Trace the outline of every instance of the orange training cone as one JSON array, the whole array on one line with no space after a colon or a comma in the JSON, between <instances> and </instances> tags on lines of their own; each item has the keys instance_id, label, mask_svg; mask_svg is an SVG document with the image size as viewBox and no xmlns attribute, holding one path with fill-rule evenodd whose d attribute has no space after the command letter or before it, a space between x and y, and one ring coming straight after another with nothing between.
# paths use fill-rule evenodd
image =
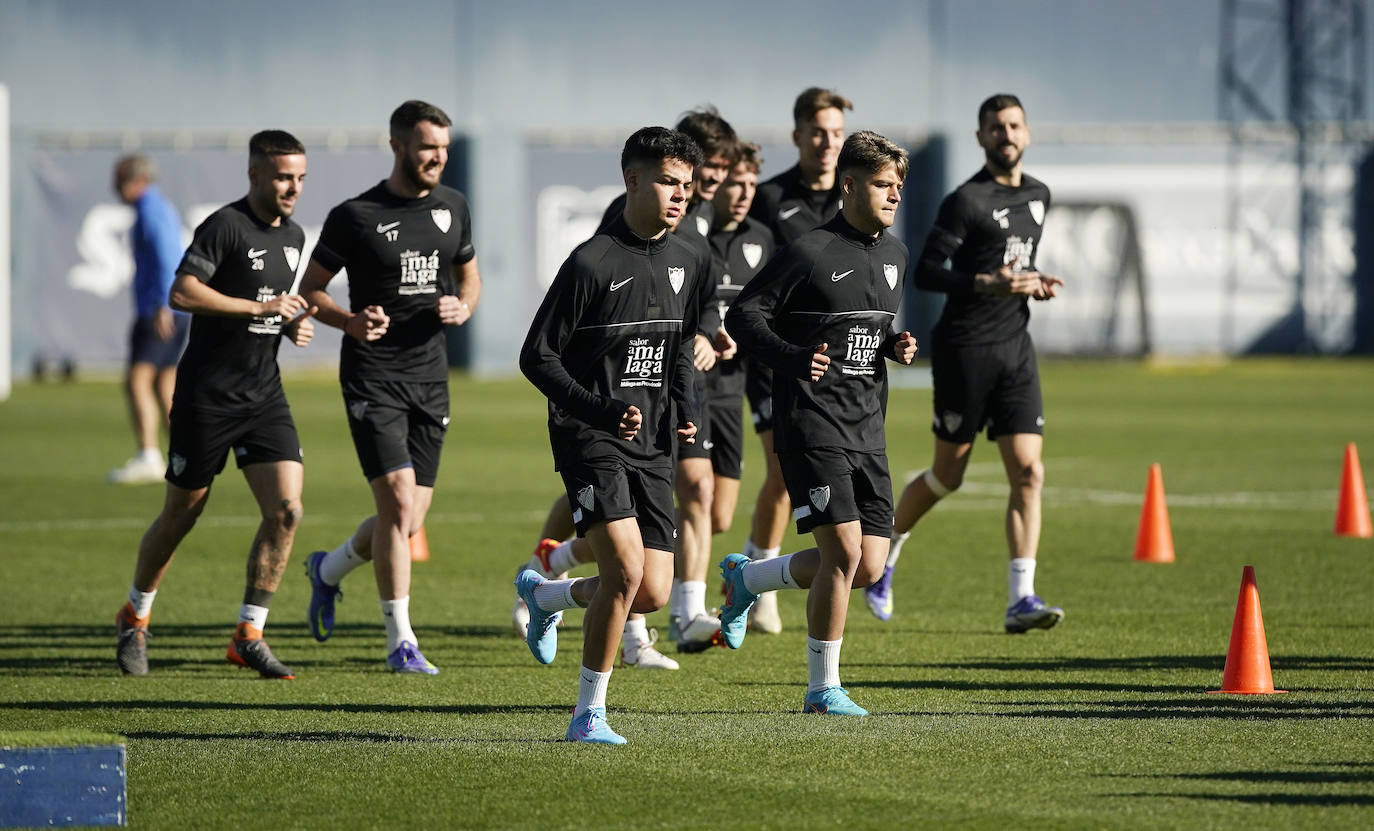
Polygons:
<instances>
[{"instance_id":1,"label":"orange training cone","mask_svg":"<svg viewBox=\"0 0 1374 831\"><path fill-rule=\"evenodd\" d=\"M423 526L409 539L410 555L410 559L414 562L425 562L429 560L430 556L426 532Z\"/></svg>"},{"instance_id":2,"label":"orange training cone","mask_svg":"<svg viewBox=\"0 0 1374 831\"><path fill-rule=\"evenodd\" d=\"M1335 523L1335 535L1347 537L1368 538L1374 535L1364 482L1355 443L1351 442L1346 447L1340 494Z\"/></svg>"},{"instance_id":3,"label":"orange training cone","mask_svg":"<svg viewBox=\"0 0 1374 831\"><path fill-rule=\"evenodd\" d=\"M1165 500L1160 464L1156 463L1150 466L1145 494L1134 552L1134 560L1158 563L1171 563L1176 560Z\"/></svg>"},{"instance_id":4,"label":"orange training cone","mask_svg":"<svg viewBox=\"0 0 1374 831\"><path fill-rule=\"evenodd\" d=\"M1243 568L1242 580L1234 618L1221 690L1208 691L1212 693L1241 694L1268 694L1288 692L1274 689L1254 570L1253 566L1248 565Z\"/></svg>"}]
</instances>

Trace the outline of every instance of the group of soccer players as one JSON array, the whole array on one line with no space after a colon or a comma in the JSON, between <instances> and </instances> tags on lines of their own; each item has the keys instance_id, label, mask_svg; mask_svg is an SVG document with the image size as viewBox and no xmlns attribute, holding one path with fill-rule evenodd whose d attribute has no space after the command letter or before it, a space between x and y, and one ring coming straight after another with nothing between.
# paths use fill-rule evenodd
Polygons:
<instances>
[{"instance_id":1,"label":"group of soccer players","mask_svg":"<svg viewBox=\"0 0 1374 831\"><path fill-rule=\"evenodd\" d=\"M645 127L629 137L620 156L625 193L610 206L597 233L573 251L553 280L520 351L520 369L547 398L552 454L563 483L530 562L516 576L515 622L539 663L554 661L562 610L585 608L578 701L565 737L572 741L623 744L606 720L606 690L614 664L676 670L677 662L659 653L642 615L670 605L669 633L681 654L741 645L747 629L778 633L777 590L807 589L808 668L804 713L866 715L839 683L839 660L850 590L863 587L869 608L883 621L892 616L892 573L911 527L960 483L978 431L997 442L1011 487L1005 528L1011 557L1006 632L1053 627L1064 612L1041 601L1033 587L1040 523L1042 405L1026 301L1052 299L1063 282L1034 268L1050 193L1020 169L1030 130L1015 96L995 95L979 106L976 137L987 158L983 169L946 198L910 275L916 285L948 296L933 339L935 459L894 504L886 454L887 360L909 365L918 345L895 321L908 271L908 248L890 234L907 174L907 151L875 132L844 133L847 98L813 87L799 95L793 112L798 164L760 185L760 155L712 108L687 113L675 128ZM466 201L439 183L449 139L449 118L434 106L409 100L391 116L392 173L386 181L331 210L297 294L294 282L303 236L289 217L305 177L305 150L286 132L260 132L250 143L249 194L203 222L178 270L171 305L196 315L173 406L166 504L144 537L129 598L117 617L119 667L129 674L147 673L147 625L155 591L177 545L194 523L231 446L263 513L228 659L273 678L294 677L261 639L265 620L300 520L301 454L274 360L280 337L308 343L312 316L345 332L339 374L353 441L377 509L338 548L309 555L310 627L318 641L329 638L341 578L372 559L387 632L387 664L396 672L434 674L409 623L409 537L420 530L429 507L449 412L442 328L467 322L481 293ZM768 463L746 544L719 564L726 598L718 619L705 608L712 535L728 530L738 500L746 397ZM789 511L816 547L779 557ZM349 310L337 306L325 288L343 267L349 274ZM593 561L597 575L570 579L567 571Z\"/></svg>"}]
</instances>

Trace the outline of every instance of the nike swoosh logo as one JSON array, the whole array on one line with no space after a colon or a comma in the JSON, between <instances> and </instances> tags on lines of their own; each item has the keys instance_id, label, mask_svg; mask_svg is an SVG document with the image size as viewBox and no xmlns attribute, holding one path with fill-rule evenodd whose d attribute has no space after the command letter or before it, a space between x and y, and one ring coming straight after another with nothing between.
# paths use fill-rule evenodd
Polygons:
<instances>
[{"instance_id":1,"label":"nike swoosh logo","mask_svg":"<svg viewBox=\"0 0 1374 831\"><path fill-rule=\"evenodd\" d=\"M811 651L816 654L821 654L823 650L812 648L811 647Z\"/></svg>"},{"instance_id":2,"label":"nike swoosh logo","mask_svg":"<svg viewBox=\"0 0 1374 831\"><path fill-rule=\"evenodd\" d=\"M630 282L633 278L633 276L631 277L619 282L611 282L609 289L612 293Z\"/></svg>"},{"instance_id":3,"label":"nike swoosh logo","mask_svg":"<svg viewBox=\"0 0 1374 831\"><path fill-rule=\"evenodd\" d=\"M794 207L780 211L778 215L778 219L785 221L789 219L801 210L801 206L794 206Z\"/></svg>"},{"instance_id":4,"label":"nike swoosh logo","mask_svg":"<svg viewBox=\"0 0 1374 831\"><path fill-rule=\"evenodd\" d=\"M994 220L999 220L1007 216L1009 212L1009 208L1003 208L1005 209L995 210L991 213Z\"/></svg>"},{"instance_id":5,"label":"nike swoosh logo","mask_svg":"<svg viewBox=\"0 0 1374 831\"><path fill-rule=\"evenodd\" d=\"M267 249L260 250L256 250L250 247L248 252L248 256L253 259L256 259L261 257L267 253Z\"/></svg>"},{"instance_id":6,"label":"nike swoosh logo","mask_svg":"<svg viewBox=\"0 0 1374 831\"><path fill-rule=\"evenodd\" d=\"M591 684L595 683L595 679L587 678L584 674L581 679L585 681L590 684Z\"/></svg>"},{"instance_id":7,"label":"nike swoosh logo","mask_svg":"<svg viewBox=\"0 0 1374 831\"><path fill-rule=\"evenodd\" d=\"M837 274L833 272L831 278L833 282L837 282L855 271L852 269L841 274Z\"/></svg>"},{"instance_id":8,"label":"nike swoosh logo","mask_svg":"<svg viewBox=\"0 0 1374 831\"><path fill-rule=\"evenodd\" d=\"M396 221L385 225L379 223L376 227L377 233L384 233L398 227L401 221Z\"/></svg>"}]
</instances>

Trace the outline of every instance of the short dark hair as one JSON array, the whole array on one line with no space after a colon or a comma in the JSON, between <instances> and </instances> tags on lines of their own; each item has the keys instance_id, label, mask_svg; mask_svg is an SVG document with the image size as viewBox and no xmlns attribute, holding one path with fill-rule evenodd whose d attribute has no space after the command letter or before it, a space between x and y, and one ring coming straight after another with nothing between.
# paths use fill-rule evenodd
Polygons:
<instances>
[{"instance_id":1,"label":"short dark hair","mask_svg":"<svg viewBox=\"0 0 1374 831\"><path fill-rule=\"evenodd\" d=\"M699 146L705 159L709 159L718 155L725 157L731 166L739 159L739 140L735 131L713 106L708 105L684 113L676 125L676 130L686 134Z\"/></svg>"},{"instance_id":2,"label":"short dark hair","mask_svg":"<svg viewBox=\"0 0 1374 831\"><path fill-rule=\"evenodd\" d=\"M399 138L410 132L418 123L425 121L431 122L441 127L450 127L452 123L450 119L444 111L438 107L423 101L413 99L404 102L393 111L390 118L389 128L391 136Z\"/></svg>"},{"instance_id":3,"label":"short dark hair","mask_svg":"<svg viewBox=\"0 0 1374 831\"><path fill-rule=\"evenodd\" d=\"M993 114L1012 107L1021 108L1024 114L1024 107L1018 97L1012 94L1002 93L991 96L982 102L978 110L978 126L981 130L986 115Z\"/></svg>"},{"instance_id":4,"label":"short dark hair","mask_svg":"<svg viewBox=\"0 0 1374 831\"><path fill-rule=\"evenodd\" d=\"M704 158L701 149L693 139L684 132L660 126L651 126L638 129L626 140L621 156L621 169L624 170L637 163L660 164L667 160L678 160L688 164L694 169L702 165Z\"/></svg>"},{"instance_id":5,"label":"short dark hair","mask_svg":"<svg viewBox=\"0 0 1374 831\"><path fill-rule=\"evenodd\" d=\"M799 126L811 120L819 111L830 108L853 110L853 105L851 101L833 90L816 87L810 87L802 92L797 98L794 104L793 113L794 125Z\"/></svg>"},{"instance_id":6,"label":"short dark hair","mask_svg":"<svg viewBox=\"0 0 1374 831\"><path fill-rule=\"evenodd\" d=\"M249 155L250 161L256 163L272 157L297 154L304 155L306 151L302 143L291 134L282 130L263 130L253 135L249 141Z\"/></svg>"},{"instance_id":7,"label":"short dark hair","mask_svg":"<svg viewBox=\"0 0 1374 831\"><path fill-rule=\"evenodd\" d=\"M135 153L123 156L116 162L115 173L117 184L121 184L136 179L141 179L151 182L155 180L157 175L156 166L150 158L144 155Z\"/></svg>"},{"instance_id":8,"label":"short dark hair","mask_svg":"<svg viewBox=\"0 0 1374 831\"><path fill-rule=\"evenodd\" d=\"M849 136L842 146L837 163L837 171L842 175L853 169L860 169L870 174L876 174L886 165L893 164L898 175L904 180L908 171L908 154L906 150L880 134L870 131L859 131Z\"/></svg>"}]
</instances>

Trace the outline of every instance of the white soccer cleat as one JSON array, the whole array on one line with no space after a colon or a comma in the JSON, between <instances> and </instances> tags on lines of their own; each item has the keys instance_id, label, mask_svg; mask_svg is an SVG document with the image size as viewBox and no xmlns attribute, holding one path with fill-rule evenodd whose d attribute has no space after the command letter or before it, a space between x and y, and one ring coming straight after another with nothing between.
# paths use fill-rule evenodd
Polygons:
<instances>
[{"instance_id":1,"label":"white soccer cleat","mask_svg":"<svg viewBox=\"0 0 1374 831\"><path fill-rule=\"evenodd\" d=\"M769 634L779 634L782 630L782 624L778 608L777 591L769 591L760 595L749 613L748 624L749 628L754 631Z\"/></svg>"},{"instance_id":2,"label":"white soccer cleat","mask_svg":"<svg viewBox=\"0 0 1374 831\"><path fill-rule=\"evenodd\" d=\"M707 614L699 614L684 623L679 622L676 637L677 651L681 653L698 653L715 646L723 645L719 617Z\"/></svg>"},{"instance_id":3,"label":"white soccer cleat","mask_svg":"<svg viewBox=\"0 0 1374 831\"><path fill-rule=\"evenodd\" d=\"M657 630L650 630L649 640L634 647L623 645L621 652L621 660L623 664L643 669L676 670L680 668L678 662L658 652L654 646L657 640Z\"/></svg>"},{"instance_id":4,"label":"white soccer cleat","mask_svg":"<svg viewBox=\"0 0 1374 831\"><path fill-rule=\"evenodd\" d=\"M141 455L129 459L121 467L111 470L107 476L107 482L114 484L147 484L161 481L164 477L166 468L160 456L155 459L148 458Z\"/></svg>"}]
</instances>

